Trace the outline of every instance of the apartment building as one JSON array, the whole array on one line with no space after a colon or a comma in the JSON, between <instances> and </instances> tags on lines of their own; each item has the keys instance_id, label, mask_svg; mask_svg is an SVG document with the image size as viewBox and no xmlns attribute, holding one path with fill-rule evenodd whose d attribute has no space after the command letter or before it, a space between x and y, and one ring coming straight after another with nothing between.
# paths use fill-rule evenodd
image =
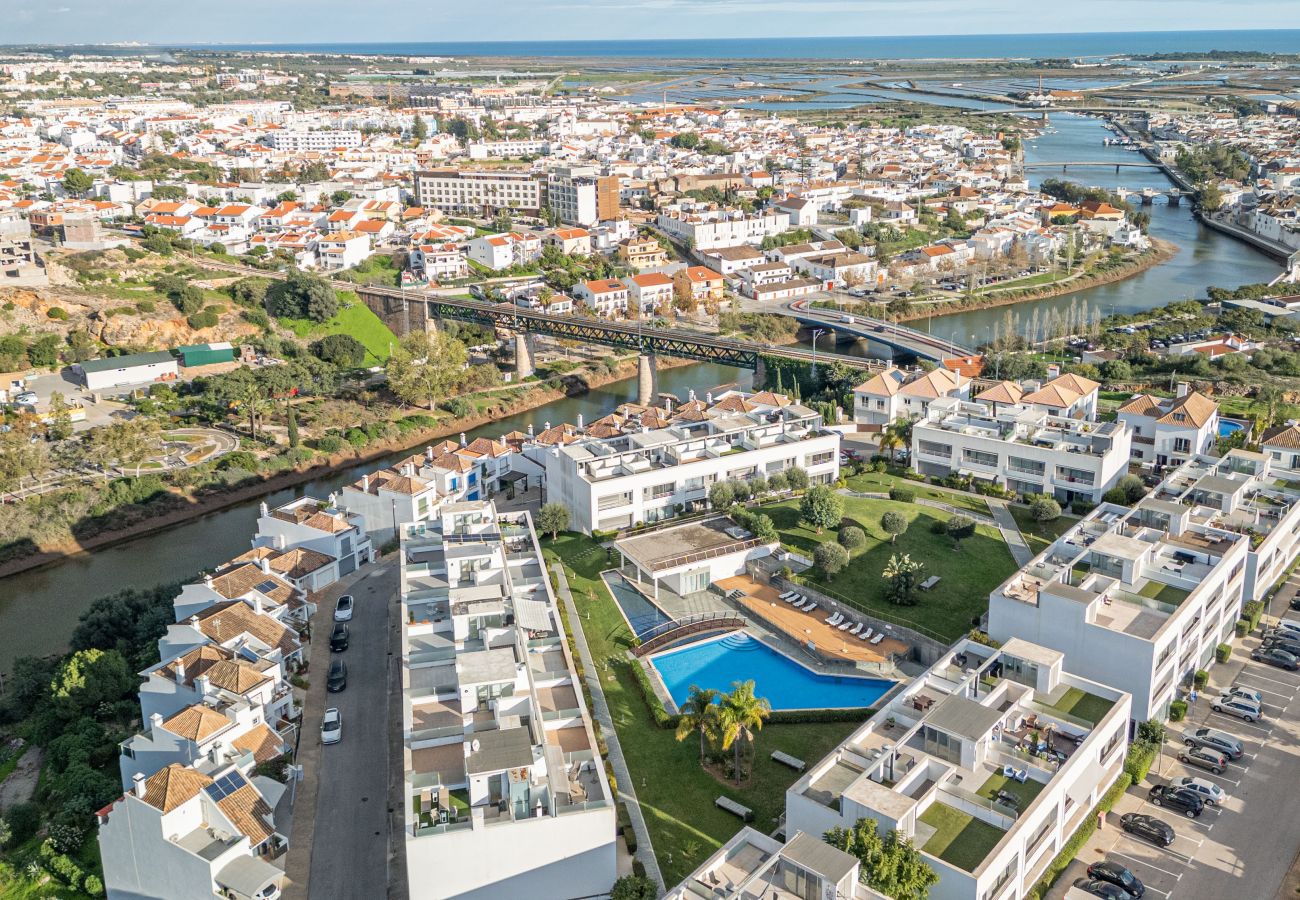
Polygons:
<instances>
[{"instance_id":1,"label":"apartment building","mask_svg":"<svg viewBox=\"0 0 1300 900\"><path fill-rule=\"evenodd\" d=\"M373 541L383 544L394 538L401 523L427 521L441 501L436 485L429 480L418 475L415 464L408 460L399 466L364 474L357 481L343 487L340 493L340 505L351 514L359 516Z\"/></svg>"},{"instance_id":2,"label":"apartment building","mask_svg":"<svg viewBox=\"0 0 1300 900\"><path fill-rule=\"evenodd\" d=\"M837 479L840 435L825 429L819 413L770 392L748 393L729 391L705 403L693 398L668 415L655 408L652 427L647 412L627 420L621 432L608 437L582 437L544 454L546 499L566 505L572 513L571 528L587 533L628 527L637 522L652 522L673 517L678 511L704 508L710 486L716 482L764 477L795 466L806 469L813 483L829 483Z\"/></svg>"},{"instance_id":3,"label":"apartment building","mask_svg":"<svg viewBox=\"0 0 1300 900\"><path fill-rule=\"evenodd\" d=\"M996 483L1019 493L1050 494L1063 504L1079 499L1094 503L1126 473L1132 434L1123 422L1091 422L1059 417L1025 404L1003 405L995 412L991 403L971 402L949 397L930 402L924 416L913 423L910 465L923 475L944 476L954 473Z\"/></svg>"},{"instance_id":4,"label":"apartment building","mask_svg":"<svg viewBox=\"0 0 1300 900\"><path fill-rule=\"evenodd\" d=\"M136 776L128 793L97 812L99 843L108 900L166 897L170 900L210 900L217 896L241 900L277 900L286 881L282 865L288 828L275 820L274 810L287 787L265 777L248 777L231 765L213 767L208 771L173 763L147 777Z\"/></svg>"},{"instance_id":5,"label":"apartment building","mask_svg":"<svg viewBox=\"0 0 1300 900\"><path fill-rule=\"evenodd\" d=\"M275 130L267 136L268 145L276 151L299 152L309 151L322 152L337 149L350 149L362 146L362 136L360 131L348 129L323 129L319 130Z\"/></svg>"},{"instance_id":6,"label":"apartment building","mask_svg":"<svg viewBox=\"0 0 1300 900\"><path fill-rule=\"evenodd\" d=\"M867 817L884 833L896 831L910 839L940 879L928 894L936 900L1018 900L1029 893L1043 871L1122 770L1130 709L1128 694L1072 673L1064 653L1014 638L997 650L964 638L786 791L786 831L817 836ZM956 832L961 832L960 853L953 852Z\"/></svg>"},{"instance_id":7,"label":"apartment building","mask_svg":"<svg viewBox=\"0 0 1300 900\"><path fill-rule=\"evenodd\" d=\"M529 172L492 170L484 171L449 169L438 169L415 172L413 191L417 205L439 209L446 213L491 216L499 210L509 210L536 215L546 206L546 181L542 176Z\"/></svg>"},{"instance_id":8,"label":"apartment building","mask_svg":"<svg viewBox=\"0 0 1300 900\"><path fill-rule=\"evenodd\" d=\"M799 832L784 843L746 825L680 883L668 891L663 900L697 900L719 896L718 891L726 891L726 897L754 897L775 900L802 900L806 898L833 898L837 900L882 900L885 896L859 882L860 863L857 858L826 843L818 837Z\"/></svg>"},{"instance_id":9,"label":"apartment building","mask_svg":"<svg viewBox=\"0 0 1300 900\"><path fill-rule=\"evenodd\" d=\"M446 504L433 522L403 526L401 543L403 771L406 866L412 898L491 898L509 896L588 896L606 893L616 878L616 819L612 794L528 513L501 514L487 501Z\"/></svg>"},{"instance_id":10,"label":"apartment building","mask_svg":"<svg viewBox=\"0 0 1300 900\"><path fill-rule=\"evenodd\" d=\"M467 148L470 159L478 160L485 159L503 159L545 155L550 145L546 139L513 139L515 140L479 141L470 143Z\"/></svg>"},{"instance_id":11,"label":"apartment building","mask_svg":"<svg viewBox=\"0 0 1300 900\"><path fill-rule=\"evenodd\" d=\"M469 259L493 270L497 270L517 265L525 265L539 258L542 254L542 241L537 235L529 233L507 232L502 234L485 235L475 238L468 243L468 255Z\"/></svg>"},{"instance_id":12,"label":"apartment building","mask_svg":"<svg viewBox=\"0 0 1300 900\"><path fill-rule=\"evenodd\" d=\"M326 503L308 496L296 499L271 510L264 501L260 506L256 532L253 539L256 560L267 559L271 570L306 592L319 590L371 561L373 549L362 515L345 511L334 506L338 495L332 494Z\"/></svg>"},{"instance_id":13,"label":"apartment building","mask_svg":"<svg viewBox=\"0 0 1300 900\"><path fill-rule=\"evenodd\" d=\"M739 210L698 209L690 208L666 209L657 216L656 225L660 230L699 251L748 243L757 244L764 238L782 233L790 228L788 214L769 211L749 214Z\"/></svg>"},{"instance_id":14,"label":"apartment building","mask_svg":"<svg viewBox=\"0 0 1300 900\"><path fill-rule=\"evenodd\" d=\"M946 368L937 368L927 372L916 371L908 372L892 366L853 388L854 399L853 414L855 423L880 428L899 419L919 419L927 414L930 404L936 400L948 397L969 398L971 381Z\"/></svg>"},{"instance_id":15,"label":"apartment building","mask_svg":"<svg viewBox=\"0 0 1300 900\"><path fill-rule=\"evenodd\" d=\"M547 204L559 217L562 222L573 225L590 226L598 222L617 218L619 214L619 180L617 176L600 176L596 168L591 166L555 168L549 172L547 178Z\"/></svg>"},{"instance_id":16,"label":"apartment building","mask_svg":"<svg viewBox=\"0 0 1300 900\"><path fill-rule=\"evenodd\" d=\"M1192 391L1187 383L1179 383L1176 398L1160 398L1143 394L1135 395L1117 410L1117 419L1133 429L1133 457L1160 470L1169 466L1178 466L1194 456L1209 452L1218 436L1218 407L1214 401L1197 391Z\"/></svg>"},{"instance_id":17,"label":"apartment building","mask_svg":"<svg viewBox=\"0 0 1300 900\"><path fill-rule=\"evenodd\" d=\"M577 283L573 289L574 298L585 304L598 315L604 317L620 316L626 314L629 304L629 287L622 282L615 279L601 279Z\"/></svg>"},{"instance_id":18,"label":"apartment building","mask_svg":"<svg viewBox=\"0 0 1300 900\"><path fill-rule=\"evenodd\" d=\"M1208 506L1186 505L1183 501L1223 502L1218 490L1245 480L1215 471L1197 477L1176 475L1132 508L1102 504L991 594L987 631L997 640L1024 638L1065 653L1067 667L1088 677L1100 679L1131 694L1133 719L1164 718L1179 688L1190 685L1194 671L1212 666L1216 644L1231 638L1244 598L1251 537L1218 525Z\"/></svg>"},{"instance_id":19,"label":"apartment building","mask_svg":"<svg viewBox=\"0 0 1300 900\"><path fill-rule=\"evenodd\" d=\"M626 277L622 280L629 290L630 302L644 314L652 313L661 308L671 307L674 297L674 284L672 278L661 273L646 273Z\"/></svg>"},{"instance_id":20,"label":"apartment building","mask_svg":"<svg viewBox=\"0 0 1300 900\"><path fill-rule=\"evenodd\" d=\"M616 252L619 260L630 267L637 269L653 268L665 265L667 261L667 253L661 245L652 237L645 238L637 237L632 237L618 243Z\"/></svg>"},{"instance_id":21,"label":"apartment building","mask_svg":"<svg viewBox=\"0 0 1300 900\"><path fill-rule=\"evenodd\" d=\"M412 247L409 253L409 265L412 272L419 278L430 281L463 279L469 277L469 266L465 255L454 243L444 244L423 244Z\"/></svg>"}]
</instances>

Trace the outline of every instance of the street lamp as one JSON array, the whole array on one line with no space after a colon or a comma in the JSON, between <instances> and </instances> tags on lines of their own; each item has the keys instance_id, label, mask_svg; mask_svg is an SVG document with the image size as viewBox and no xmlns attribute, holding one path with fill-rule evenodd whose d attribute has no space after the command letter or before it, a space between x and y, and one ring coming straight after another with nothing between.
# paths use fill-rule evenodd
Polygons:
<instances>
[{"instance_id":1,"label":"street lamp","mask_svg":"<svg viewBox=\"0 0 1300 900\"><path fill-rule=\"evenodd\" d=\"M814 378L817 372L816 365L816 345L818 337L828 330L819 328L812 331L812 355L811 372Z\"/></svg>"}]
</instances>

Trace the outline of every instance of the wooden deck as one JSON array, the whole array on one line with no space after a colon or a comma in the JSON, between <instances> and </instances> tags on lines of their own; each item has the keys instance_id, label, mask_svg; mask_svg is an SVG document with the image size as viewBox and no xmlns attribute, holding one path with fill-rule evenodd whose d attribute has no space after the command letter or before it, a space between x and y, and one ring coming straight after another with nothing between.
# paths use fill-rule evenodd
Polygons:
<instances>
[{"instance_id":1,"label":"wooden deck","mask_svg":"<svg viewBox=\"0 0 1300 900\"><path fill-rule=\"evenodd\" d=\"M827 656L859 662L879 663L886 660L891 654L906 654L910 648L902 641L890 637L874 646L824 623L834 613L820 607L809 614L802 612L779 599L779 591L772 587L758 583L746 576L736 576L716 582L724 591L739 590L747 595L737 600L739 607L769 622L795 641L805 644L811 639L819 651Z\"/></svg>"}]
</instances>

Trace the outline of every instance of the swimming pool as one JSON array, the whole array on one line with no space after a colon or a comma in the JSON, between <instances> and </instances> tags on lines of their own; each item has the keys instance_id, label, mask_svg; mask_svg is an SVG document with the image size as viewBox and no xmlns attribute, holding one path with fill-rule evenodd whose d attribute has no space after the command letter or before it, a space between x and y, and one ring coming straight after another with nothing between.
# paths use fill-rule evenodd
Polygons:
<instances>
[{"instance_id":1,"label":"swimming pool","mask_svg":"<svg viewBox=\"0 0 1300 900\"><path fill-rule=\"evenodd\" d=\"M774 709L859 708L873 706L895 683L884 679L819 675L741 631L718 639L693 644L654 655L651 660L678 707L687 699L691 685L723 691L731 690L733 681L755 680L757 696L766 698Z\"/></svg>"},{"instance_id":2,"label":"swimming pool","mask_svg":"<svg viewBox=\"0 0 1300 900\"><path fill-rule=\"evenodd\" d=\"M1218 427L1218 438L1226 438L1239 431L1243 430L1244 426L1242 423L1233 420L1225 419L1220 419Z\"/></svg>"},{"instance_id":3,"label":"swimming pool","mask_svg":"<svg viewBox=\"0 0 1300 900\"><path fill-rule=\"evenodd\" d=\"M609 572L603 576L607 586L635 635L640 638L659 625L672 621L670 617L629 584L623 576L616 572Z\"/></svg>"}]
</instances>

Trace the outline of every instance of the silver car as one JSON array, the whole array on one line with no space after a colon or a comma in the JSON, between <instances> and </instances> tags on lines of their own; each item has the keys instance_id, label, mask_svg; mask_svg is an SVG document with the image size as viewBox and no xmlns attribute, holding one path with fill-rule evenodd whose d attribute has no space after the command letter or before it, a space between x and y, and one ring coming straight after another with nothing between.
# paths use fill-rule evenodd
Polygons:
<instances>
[{"instance_id":1,"label":"silver car","mask_svg":"<svg viewBox=\"0 0 1300 900\"><path fill-rule=\"evenodd\" d=\"M1262 717L1262 711L1260 705L1250 700L1245 698L1228 694L1218 698L1211 703L1211 707L1214 712L1238 717L1247 722L1253 723Z\"/></svg>"}]
</instances>

